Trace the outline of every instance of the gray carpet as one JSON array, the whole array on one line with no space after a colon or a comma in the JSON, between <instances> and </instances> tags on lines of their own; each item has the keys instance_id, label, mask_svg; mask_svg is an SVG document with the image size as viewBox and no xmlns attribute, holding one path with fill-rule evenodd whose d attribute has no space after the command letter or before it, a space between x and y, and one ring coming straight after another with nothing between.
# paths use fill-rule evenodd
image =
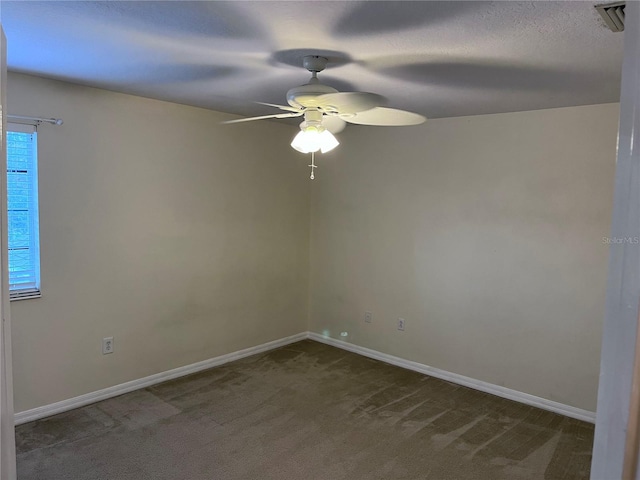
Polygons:
<instances>
[{"instance_id":1,"label":"gray carpet","mask_svg":"<svg viewBox=\"0 0 640 480\"><path fill-rule=\"evenodd\" d=\"M592 425L392 366L312 341L302 342L31 423L17 427L18 480L87 480L91 479L220 480L276 479L280 480L467 479L588 479L593 438Z\"/></svg>"}]
</instances>

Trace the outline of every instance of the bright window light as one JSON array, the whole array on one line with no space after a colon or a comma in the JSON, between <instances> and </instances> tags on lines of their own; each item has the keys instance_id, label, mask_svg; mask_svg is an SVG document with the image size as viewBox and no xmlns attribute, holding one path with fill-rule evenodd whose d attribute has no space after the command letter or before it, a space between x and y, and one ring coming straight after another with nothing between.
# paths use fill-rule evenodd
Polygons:
<instances>
[{"instance_id":1,"label":"bright window light","mask_svg":"<svg viewBox=\"0 0 640 480\"><path fill-rule=\"evenodd\" d=\"M8 124L6 136L7 158L7 199L8 221L8 256L10 297L14 299L40 296L40 264L38 212L37 163L37 135L35 127L31 125L18 125Z\"/></svg>"}]
</instances>

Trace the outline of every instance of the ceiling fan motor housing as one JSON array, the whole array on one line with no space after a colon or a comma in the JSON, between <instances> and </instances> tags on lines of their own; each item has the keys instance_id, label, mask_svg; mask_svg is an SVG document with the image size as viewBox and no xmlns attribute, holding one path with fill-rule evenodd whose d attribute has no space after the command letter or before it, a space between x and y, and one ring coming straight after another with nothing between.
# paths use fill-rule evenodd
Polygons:
<instances>
[{"instance_id":1,"label":"ceiling fan motor housing","mask_svg":"<svg viewBox=\"0 0 640 480\"><path fill-rule=\"evenodd\" d=\"M314 76L307 84L290 89L287 93L287 102L292 106L298 108L311 108L318 107L319 103L316 101L316 97L326 94L335 93L339 92L334 88L320 83L318 79Z\"/></svg>"},{"instance_id":2,"label":"ceiling fan motor housing","mask_svg":"<svg viewBox=\"0 0 640 480\"><path fill-rule=\"evenodd\" d=\"M312 73L312 77L307 84L290 89L287 93L287 100L290 105L297 108L312 108L320 106L315 98L321 95L333 93L339 93L336 89L327 85L320 83L317 77L317 73L324 70L328 61L325 57L309 55L304 57L303 62L303 66Z\"/></svg>"}]
</instances>

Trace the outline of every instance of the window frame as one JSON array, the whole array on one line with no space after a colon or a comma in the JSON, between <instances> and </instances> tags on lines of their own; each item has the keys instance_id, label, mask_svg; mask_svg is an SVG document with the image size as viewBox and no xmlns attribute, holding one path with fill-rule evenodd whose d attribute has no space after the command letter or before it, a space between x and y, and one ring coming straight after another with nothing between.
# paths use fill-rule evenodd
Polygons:
<instances>
[{"instance_id":1,"label":"window frame","mask_svg":"<svg viewBox=\"0 0 640 480\"><path fill-rule=\"evenodd\" d=\"M40 259L39 205L38 170L38 146L37 123L27 123L7 122L6 127L6 134L12 133L26 133L34 135L33 158L30 163L28 173L31 199L29 205L29 232L33 239L30 245L34 252L33 259L35 282L35 286L31 286L14 288L9 284L10 291L9 292L10 301L23 300L42 297L40 273L41 268ZM7 196L9 190L9 171L8 164L5 173L7 176ZM8 236L10 235L9 222L7 219ZM9 202L7 197L7 211L9 212Z\"/></svg>"}]
</instances>

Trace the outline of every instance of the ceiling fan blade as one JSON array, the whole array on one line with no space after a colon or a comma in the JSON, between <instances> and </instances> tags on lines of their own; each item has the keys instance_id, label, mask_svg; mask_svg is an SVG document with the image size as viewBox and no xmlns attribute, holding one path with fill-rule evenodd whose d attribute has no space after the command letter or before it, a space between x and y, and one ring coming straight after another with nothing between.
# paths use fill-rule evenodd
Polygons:
<instances>
[{"instance_id":1,"label":"ceiling fan blade","mask_svg":"<svg viewBox=\"0 0 640 480\"><path fill-rule=\"evenodd\" d=\"M363 92L340 92L321 95L316 98L318 107L326 111L344 114L348 114L362 112L387 103L387 99L381 95Z\"/></svg>"},{"instance_id":2,"label":"ceiling fan blade","mask_svg":"<svg viewBox=\"0 0 640 480\"><path fill-rule=\"evenodd\" d=\"M264 102L255 102L255 103L263 105L277 108L283 110L291 112L300 112L300 109L294 107L275 104Z\"/></svg>"},{"instance_id":3,"label":"ceiling fan blade","mask_svg":"<svg viewBox=\"0 0 640 480\"><path fill-rule=\"evenodd\" d=\"M387 126L405 126L422 124L426 121L426 117L412 112L384 107L377 107L369 110L349 115L341 115L340 118L350 123L364 125Z\"/></svg>"},{"instance_id":4,"label":"ceiling fan blade","mask_svg":"<svg viewBox=\"0 0 640 480\"><path fill-rule=\"evenodd\" d=\"M346 126L346 122L337 115L324 115L322 119L322 124L327 130L333 134L340 133Z\"/></svg>"},{"instance_id":5,"label":"ceiling fan blade","mask_svg":"<svg viewBox=\"0 0 640 480\"><path fill-rule=\"evenodd\" d=\"M252 117L238 119L225 121L220 123L229 124L245 122L266 119L274 118L278 119L295 117L302 116L304 112L293 112L289 113L284 113Z\"/></svg>"}]
</instances>

